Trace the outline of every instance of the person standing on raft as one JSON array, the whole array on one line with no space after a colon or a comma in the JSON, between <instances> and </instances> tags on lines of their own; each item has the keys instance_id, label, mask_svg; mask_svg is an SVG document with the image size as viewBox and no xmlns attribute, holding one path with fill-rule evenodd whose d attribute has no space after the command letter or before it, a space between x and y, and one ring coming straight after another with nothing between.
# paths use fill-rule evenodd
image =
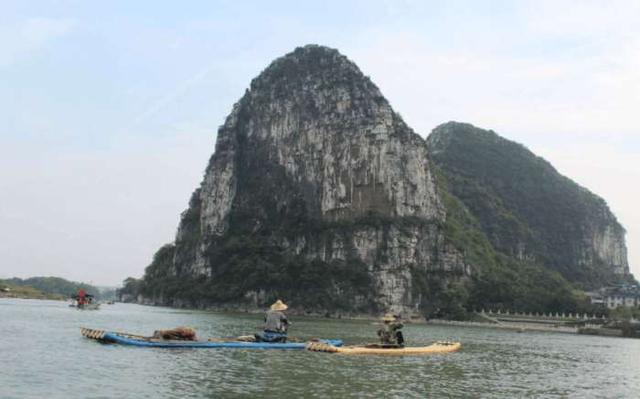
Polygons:
<instances>
[{"instance_id":1,"label":"person standing on raft","mask_svg":"<svg viewBox=\"0 0 640 399\"><path fill-rule=\"evenodd\" d=\"M384 326L377 331L378 336L382 345L390 345L402 347L404 346L404 338L401 329L403 328L403 324L400 322L399 317L390 313L386 313L382 319Z\"/></svg>"},{"instance_id":2,"label":"person standing on raft","mask_svg":"<svg viewBox=\"0 0 640 399\"><path fill-rule=\"evenodd\" d=\"M287 331L290 324L284 312L288 309L287 305L278 299L275 303L271 305L265 316L265 323L263 331L255 334L256 341L261 342L275 342L284 343L287 339Z\"/></svg>"},{"instance_id":3,"label":"person standing on raft","mask_svg":"<svg viewBox=\"0 0 640 399\"><path fill-rule=\"evenodd\" d=\"M85 306L83 305L87 304L87 294L85 290L81 288L78 291L77 298L76 296L78 307Z\"/></svg>"}]
</instances>

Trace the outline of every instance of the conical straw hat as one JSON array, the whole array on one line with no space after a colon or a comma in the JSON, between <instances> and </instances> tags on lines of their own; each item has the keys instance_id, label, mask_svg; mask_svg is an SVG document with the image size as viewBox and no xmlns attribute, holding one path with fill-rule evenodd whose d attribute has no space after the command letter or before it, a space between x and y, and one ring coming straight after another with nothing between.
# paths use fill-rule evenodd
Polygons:
<instances>
[{"instance_id":1,"label":"conical straw hat","mask_svg":"<svg viewBox=\"0 0 640 399\"><path fill-rule=\"evenodd\" d=\"M386 313L382 318L381 320L385 322L391 322L396 320L396 317L391 313Z\"/></svg>"},{"instance_id":2,"label":"conical straw hat","mask_svg":"<svg viewBox=\"0 0 640 399\"><path fill-rule=\"evenodd\" d=\"M276 302L271 305L270 309L276 311L283 311L289 308L288 307L288 306L279 299Z\"/></svg>"}]
</instances>

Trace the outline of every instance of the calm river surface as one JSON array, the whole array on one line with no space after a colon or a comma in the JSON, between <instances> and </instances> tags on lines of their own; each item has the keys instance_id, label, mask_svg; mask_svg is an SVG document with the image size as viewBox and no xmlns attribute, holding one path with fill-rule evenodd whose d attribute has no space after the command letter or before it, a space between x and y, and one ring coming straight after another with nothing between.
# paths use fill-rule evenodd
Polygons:
<instances>
[{"instance_id":1,"label":"calm river surface","mask_svg":"<svg viewBox=\"0 0 640 399\"><path fill-rule=\"evenodd\" d=\"M445 339L462 341L463 347L460 353L422 357L352 357L330 354L295 351L214 349L152 349L99 344L80 335L80 326L148 334L157 329L184 325L194 327L201 336L234 336L253 332L260 323L260 315L236 314L178 310L125 304L103 305L100 311L77 311L63 302L28 300L0 299L0 398L199 398L222 397L484 397L488 398L539 397L573 397L640 398L640 340L528 332L523 333L479 328L411 325L405 327L405 335L410 345L422 345ZM300 318L294 318L291 334L302 338L317 337L341 338L351 344L374 341L376 327L371 322Z\"/></svg>"}]
</instances>

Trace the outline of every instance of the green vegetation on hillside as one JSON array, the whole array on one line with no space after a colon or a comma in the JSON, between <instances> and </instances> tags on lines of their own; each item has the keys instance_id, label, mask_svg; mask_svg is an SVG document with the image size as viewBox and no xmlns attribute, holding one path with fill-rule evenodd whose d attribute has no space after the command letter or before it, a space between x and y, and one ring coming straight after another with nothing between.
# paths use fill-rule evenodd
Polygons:
<instances>
[{"instance_id":1,"label":"green vegetation on hillside","mask_svg":"<svg viewBox=\"0 0 640 399\"><path fill-rule=\"evenodd\" d=\"M56 295L57 297L68 298L76 294L79 289L81 288L93 295L98 299L101 299L100 291L97 287L84 283L71 281L57 277L33 277L25 279L15 278L5 280L5 281L15 286L20 286L24 287L29 286L41 291L46 294Z\"/></svg>"},{"instance_id":2,"label":"green vegetation on hillside","mask_svg":"<svg viewBox=\"0 0 640 399\"><path fill-rule=\"evenodd\" d=\"M123 287L116 290L115 295L116 299L120 301L127 302L135 302L136 299L140 291L142 283L142 279L138 279L131 277L127 277L123 282Z\"/></svg>"},{"instance_id":3,"label":"green vegetation on hillside","mask_svg":"<svg viewBox=\"0 0 640 399\"><path fill-rule=\"evenodd\" d=\"M18 285L14 284L10 281L4 280L0 280L0 298L4 297L30 299L38 299L61 300L66 299L63 295L47 293L28 285Z\"/></svg>"},{"instance_id":4,"label":"green vegetation on hillside","mask_svg":"<svg viewBox=\"0 0 640 399\"><path fill-rule=\"evenodd\" d=\"M622 306L617 308L616 308L609 311L609 317L614 320L624 321L632 319L640 320L640 308L636 307L626 307Z\"/></svg>"},{"instance_id":5,"label":"green vegetation on hillside","mask_svg":"<svg viewBox=\"0 0 640 399\"><path fill-rule=\"evenodd\" d=\"M445 232L447 239L464 254L466 259L474 268L470 279L452 284L442 290L434 304L427 310L428 316L439 316L457 319L464 319L469 311L485 309L531 312L582 312L592 310L587 298L561 275L557 272L546 268L542 265L528 260L519 260L497 251L480 228L480 224L471 212L456 198L448 192L448 184L442 172L438 171L438 181L447 213Z\"/></svg>"},{"instance_id":6,"label":"green vegetation on hillside","mask_svg":"<svg viewBox=\"0 0 640 399\"><path fill-rule=\"evenodd\" d=\"M545 160L536 156L523 146L502 138L493 132L476 128L471 125L451 122L436 128L428 140L433 160L446 178L449 192L464 205L477 222L476 226L485 236L496 250L511 258L521 260L520 264L530 264L516 273L542 277L535 269L539 265L558 272L566 279L585 289L619 282L624 277L613 270L626 268L626 262L619 264L606 264L595 249L594 236L607 229L617 242L609 242L605 245L618 245L624 249L624 231L608 208L604 200L560 174ZM557 277L546 276L543 281L558 282Z\"/></svg>"},{"instance_id":7,"label":"green vegetation on hillside","mask_svg":"<svg viewBox=\"0 0 640 399\"><path fill-rule=\"evenodd\" d=\"M146 297L162 300L172 300L192 305L245 301L251 302L257 299L261 302L269 302L277 298L284 298L311 311L327 309L365 312L371 310L371 280L367 267L354 256L345 261L324 262L318 259L312 260L291 253L289 249L273 244L269 236L233 234L220 239L207 256L214 266L211 277L190 278L184 275L179 277L172 271L175 246L169 243L158 250L140 282L130 281L124 287L132 292L139 283L139 293ZM246 298L247 292L252 292L261 298ZM359 302L354 304L354 298Z\"/></svg>"}]
</instances>

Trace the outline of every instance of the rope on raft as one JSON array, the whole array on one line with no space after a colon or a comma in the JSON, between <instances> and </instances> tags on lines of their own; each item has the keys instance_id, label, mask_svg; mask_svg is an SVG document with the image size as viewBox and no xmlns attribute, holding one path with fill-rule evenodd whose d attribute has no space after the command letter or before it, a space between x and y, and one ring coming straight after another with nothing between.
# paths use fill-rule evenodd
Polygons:
<instances>
[{"instance_id":1,"label":"rope on raft","mask_svg":"<svg viewBox=\"0 0 640 399\"><path fill-rule=\"evenodd\" d=\"M104 341L104 337L107 331L98 329L93 329L81 327L81 333L84 337L101 341ZM131 338L148 340L151 338L143 336L128 333L116 332L111 332L113 333L127 338Z\"/></svg>"},{"instance_id":2,"label":"rope on raft","mask_svg":"<svg viewBox=\"0 0 640 399\"><path fill-rule=\"evenodd\" d=\"M99 340L103 340L106 332L105 330L91 329L82 327L81 330L81 334L85 337L92 339Z\"/></svg>"},{"instance_id":3,"label":"rope on raft","mask_svg":"<svg viewBox=\"0 0 640 399\"><path fill-rule=\"evenodd\" d=\"M320 342L310 342L305 345L305 350L312 351L321 352L334 353L338 352L338 349L332 345Z\"/></svg>"}]
</instances>

